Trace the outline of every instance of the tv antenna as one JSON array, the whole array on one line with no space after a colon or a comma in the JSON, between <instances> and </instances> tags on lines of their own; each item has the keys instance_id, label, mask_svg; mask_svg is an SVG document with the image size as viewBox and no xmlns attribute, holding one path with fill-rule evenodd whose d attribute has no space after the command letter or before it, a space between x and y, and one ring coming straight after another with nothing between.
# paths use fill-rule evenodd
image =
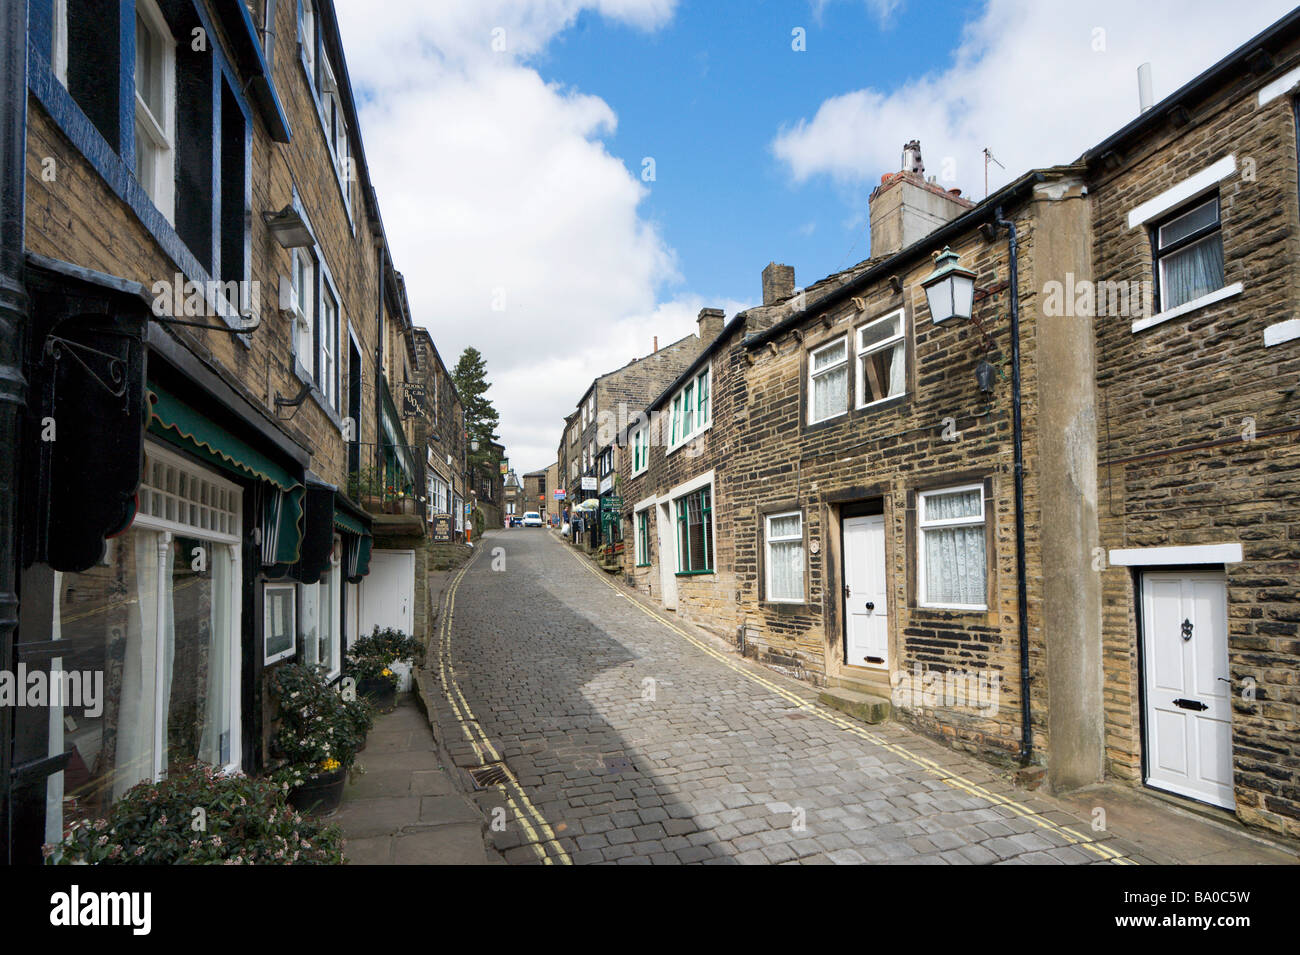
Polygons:
<instances>
[{"instance_id":1,"label":"tv antenna","mask_svg":"<svg viewBox=\"0 0 1300 955\"><path fill-rule=\"evenodd\" d=\"M994 163L1000 168L1004 169L1007 168L994 157L988 147L983 148L984 163L985 197L987 200L988 194L988 171L990 161Z\"/></svg>"}]
</instances>

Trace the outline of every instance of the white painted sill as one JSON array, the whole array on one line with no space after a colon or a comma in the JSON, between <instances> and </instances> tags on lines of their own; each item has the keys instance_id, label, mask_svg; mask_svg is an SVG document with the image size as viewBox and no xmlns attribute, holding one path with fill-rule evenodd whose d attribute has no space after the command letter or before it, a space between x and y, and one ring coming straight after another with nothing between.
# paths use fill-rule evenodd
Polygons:
<instances>
[{"instance_id":1,"label":"white painted sill","mask_svg":"<svg viewBox=\"0 0 1300 955\"><path fill-rule=\"evenodd\" d=\"M1238 295L1244 291L1243 283L1235 282L1198 298L1146 318L1136 320L1132 324L1132 330L1134 334L1163 323L1189 314L1200 309Z\"/></svg>"}]
</instances>

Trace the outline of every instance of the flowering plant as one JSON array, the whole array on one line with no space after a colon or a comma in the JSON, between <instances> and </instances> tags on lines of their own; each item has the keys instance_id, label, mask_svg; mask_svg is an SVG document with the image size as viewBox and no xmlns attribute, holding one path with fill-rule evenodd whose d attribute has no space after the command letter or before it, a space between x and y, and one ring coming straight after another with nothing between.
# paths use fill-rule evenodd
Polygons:
<instances>
[{"instance_id":1,"label":"flowering plant","mask_svg":"<svg viewBox=\"0 0 1300 955\"><path fill-rule=\"evenodd\" d=\"M420 641L400 631L390 628L381 629L376 625L371 635L357 639L347 651L346 673L358 681L387 679L396 687L398 679L391 666L398 661L423 661L424 647Z\"/></svg>"},{"instance_id":2,"label":"flowering plant","mask_svg":"<svg viewBox=\"0 0 1300 955\"><path fill-rule=\"evenodd\" d=\"M302 815L285 805L283 794L272 782L236 774L221 774L204 764L194 763L173 767L162 781L138 783L112 805L106 818L73 820L67 825L62 843L44 846L45 857L52 864L132 864L171 865L184 864L323 865L344 863L342 830Z\"/></svg>"},{"instance_id":3,"label":"flowering plant","mask_svg":"<svg viewBox=\"0 0 1300 955\"><path fill-rule=\"evenodd\" d=\"M362 700L348 700L327 683L320 668L287 663L277 669L271 683L271 692L280 709L278 727L271 741L272 749L281 759L270 776L288 789L337 770L350 768L372 722L369 705Z\"/></svg>"}]
</instances>

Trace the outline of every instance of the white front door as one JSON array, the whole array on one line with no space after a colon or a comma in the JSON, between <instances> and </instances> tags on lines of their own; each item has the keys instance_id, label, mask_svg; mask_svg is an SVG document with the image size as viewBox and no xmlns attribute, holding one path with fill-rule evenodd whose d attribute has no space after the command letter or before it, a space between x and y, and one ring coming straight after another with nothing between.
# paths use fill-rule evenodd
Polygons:
<instances>
[{"instance_id":1,"label":"white front door","mask_svg":"<svg viewBox=\"0 0 1300 955\"><path fill-rule=\"evenodd\" d=\"M658 504L656 521L659 565L661 576L661 593L664 609L676 610L677 603L676 577L677 557L674 529L671 514L671 502Z\"/></svg>"},{"instance_id":2,"label":"white front door","mask_svg":"<svg viewBox=\"0 0 1300 955\"><path fill-rule=\"evenodd\" d=\"M412 635L412 621L415 559L413 551L397 551L373 550L371 557L369 573L361 581L359 636L368 636L376 625L381 629L390 628Z\"/></svg>"},{"instance_id":3,"label":"white front door","mask_svg":"<svg viewBox=\"0 0 1300 955\"><path fill-rule=\"evenodd\" d=\"M1153 572L1142 575L1143 674L1145 702L1146 782L1155 787L1227 808L1234 808L1231 733L1231 687L1228 663L1225 577L1221 572Z\"/></svg>"},{"instance_id":4,"label":"white front door","mask_svg":"<svg viewBox=\"0 0 1300 955\"><path fill-rule=\"evenodd\" d=\"M843 522L845 615L846 625L846 664L857 666L887 668L889 621L885 572L885 546L884 519L882 515L848 518Z\"/></svg>"}]
</instances>

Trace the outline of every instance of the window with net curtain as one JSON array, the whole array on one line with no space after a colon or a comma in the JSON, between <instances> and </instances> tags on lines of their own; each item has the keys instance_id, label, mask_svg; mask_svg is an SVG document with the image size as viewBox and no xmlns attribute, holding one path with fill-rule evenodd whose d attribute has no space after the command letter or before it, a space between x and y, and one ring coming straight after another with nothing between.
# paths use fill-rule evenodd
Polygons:
<instances>
[{"instance_id":1,"label":"window with net curtain","mask_svg":"<svg viewBox=\"0 0 1300 955\"><path fill-rule=\"evenodd\" d=\"M982 484L920 493L918 502L919 556L919 603L926 606L966 609L987 609L987 578L984 501Z\"/></svg>"},{"instance_id":2,"label":"window with net curtain","mask_svg":"<svg viewBox=\"0 0 1300 955\"><path fill-rule=\"evenodd\" d=\"M1178 307L1222 288L1224 284L1224 260L1218 196L1185 208L1156 227L1155 241L1160 291L1160 307L1162 311Z\"/></svg>"},{"instance_id":3,"label":"window with net curtain","mask_svg":"<svg viewBox=\"0 0 1300 955\"><path fill-rule=\"evenodd\" d=\"M767 599L776 602L802 602L804 598L804 552L802 534L802 519L800 511L766 516L766 538Z\"/></svg>"},{"instance_id":4,"label":"window with net curtain","mask_svg":"<svg viewBox=\"0 0 1300 955\"><path fill-rule=\"evenodd\" d=\"M905 371L904 313L901 309L894 313L869 323L858 329L858 386L857 405L861 407L903 394L905 387Z\"/></svg>"},{"instance_id":5,"label":"window with net curtain","mask_svg":"<svg viewBox=\"0 0 1300 955\"><path fill-rule=\"evenodd\" d=\"M810 412L809 423L818 423L848 410L848 367L847 338L842 338L812 352L810 358Z\"/></svg>"}]
</instances>

